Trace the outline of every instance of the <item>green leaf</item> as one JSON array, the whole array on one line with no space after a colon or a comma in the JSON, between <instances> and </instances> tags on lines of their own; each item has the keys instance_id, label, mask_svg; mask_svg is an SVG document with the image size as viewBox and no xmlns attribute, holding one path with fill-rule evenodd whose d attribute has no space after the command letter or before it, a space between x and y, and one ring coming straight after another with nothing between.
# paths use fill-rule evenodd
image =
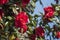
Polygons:
<instances>
[{"instance_id":1,"label":"green leaf","mask_svg":"<svg viewBox=\"0 0 60 40\"><path fill-rule=\"evenodd\" d=\"M30 3L32 7L36 8L35 7L35 4L32 0L31 3Z\"/></svg>"},{"instance_id":2,"label":"green leaf","mask_svg":"<svg viewBox=\"0 0 60 40\"><path fill-rule=\"evenodd\" d=\"M59 11L60 10L58 6L56 6L55 9L57 11Z\"/></svg>"},{"instance_id":3,"label":"green leaf","mask_svg":"<svg viewBox=\"0 0 60 40\"><path fill-rule=\"evenodd\" d=\"M43 5L42 1L40 0L39 0L41 5Z\"/></svg>"},{"instance_id":4,"label":"green leaf","mask_svg":"<svg viewBox=\"0 0 60 40\"><path fill-rule=\"evenodd\" d=\"M28 14L30 22L33 18L33 16L29 14Z\"/></svg>"},{"instance_id":5,"label":"green leaf","mask_svg":"<svg viewBox=\"0 0 60 40\"><path fill-rule=\"evenodd\" d=\"M36 14L35 13L34 18L38 18L40 16Z\"/></svg>"},{"instance_id":6,"label":"green leaf","mask_svg":"<svg viewBox=\"0 0 60 40\"><path fill-rule=\"evenodd\" d=\"M38 40L45 40L41 37L40 37L38 38L36 39Z\"/></svg>"},{"instance_id":7,"label":"green leaf","mask_svg":"<svg viewBox=\"0 0 60 40\"><path fill-rule=\"evenodd\" d=\"M33 21L30 23L32 23L35 28L36 26L36 21L35 20L31 20Z\"/></svg>"},{"instance_id":8,"label":"green leaf","mask_svg":"<svg viewBox=\"0 0 60 40\"><path fill-rule=\"evenodd\" d=\"M56 35L56 30L54 33L55 37Z\"/></svg>"},{"instance_id":9,"label":"green leaf","mask_svg":"<svg viewBox=\"0 0 60 40\"><path fill-rule=\"evenodd\" d=\"M8 26L8 20L5 24L5 26Z\"/></svg>"},{"instance_id":10,"label":"green leaf","mask_svg":"<svg viewBox=\"0 0 60 40\"><path fill-rule=\"evenodd\" d=\"M50 26L46 25L45 28L46 29L50 32L51 32Z\"/></svg>"},{"instance_id":11,"label":"green leaf","mask_svg":"<svg viewBox=\"0 0 60 40\"><path fill-rule=\"evenodd\" d=\"M37 2L37 0L32 0L35 2Z\"/></svg>"},{"instance_id":12,"label":"green leaf","mask_svg":"<svg viewBox=\"0 0 60 40\"><path fill-rule=\"evenodd\" d=\"M4 28L4 32L8 32L9 27L8 26Z\"/></svg>"},{"instance_id":13,"label":"green leaf","mask_svg":"<svg viewBox=\"0 0 60 40\"><path fill-rule=\"evenodd\" d=\"M11 16L7 16L7 19L12 20L13 18Z\"/></svg>"},{"instance_id":14,"label":"green leaf","mask_svg":"<svg viewBox=\"0 0 60 40\"><path fill-rule=\"evenodd\" d=\"M58 12L54 12L54 15L57 16L58 16Z\"/></svg>"},{"instance_id":15,"label":"green leaf","mask_svg":"<svg viewBox=\"0 0 60 40\"><path fill-rule=\"evenodd\" d=\"M12 7L13 12L14 12L17 16L18 12L15 7Z\"/></svg>"},{"instance_id":16,"label":"green leaf","mask_svg":"<svg viewBox=\"0 0 60 40\"><path fill-rule=\"evenodd\" d=\"M33 30L31 26L28 26L29 35L30 34L34 33L33 32Z\"/></svg>"},{"instance_id":17,"label":"green leaf","mask_svg":"<svg viewBox=\"0 0 60 40\"><path fill-rule=\"evenodd\" d=\"M32 27L34 25L31 23L29 23L26 25Z\"/></svg>"}]
</instances>

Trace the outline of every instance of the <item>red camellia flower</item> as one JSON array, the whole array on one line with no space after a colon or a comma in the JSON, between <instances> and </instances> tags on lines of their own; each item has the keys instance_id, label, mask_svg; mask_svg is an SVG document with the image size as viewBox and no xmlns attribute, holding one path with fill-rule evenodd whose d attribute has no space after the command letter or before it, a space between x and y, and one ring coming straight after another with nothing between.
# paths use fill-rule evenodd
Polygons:
<instances>
[{"instance_id":1,"label":"red camellia flower","mask_svg":"<svg viewBox=\"0 0 60 40\"><path fill-rule=\"evenodd\" d=\"M20 28L19 32L20 30L20 33L22 28L24 33L25 31L26 33L27 28L26 24L28 21L28 14L27 16L26 12L20 12L15 18L15 24L16 28Z\"/></svg>"},{"instance_id":2,"label":"red camellia flower","mask_svg":"<svg viewBox=\"0 0 60 40\"><path fill-rule=\"evenodd\" d=\"M2 9L0 9L0 21L4 15L4 13Z\"/></svg>"},{"instance_id":3,"label":"red camellia flower","mask_svg":"<svg viewBox=\"0 0 60 40\"><path fill-rule=\"evenodd\" d=\"M35 33L37 36L44 37L44 31L42 27L38 27L35 29Z\"/></svg>"},{"instance_id":4,"label":"red camellia flower","mask_svg":"<svg viewBox=\"0 0 60 40\"><path fill-rule=\"evenodd\" d=\"M0 5L4 4L8 2L8 0L0 0Z\"/></svg>"},{"instance_id":5,"label":"red camellia flower","mask_svg":"<svg viewBox=\"0 0 60 40\"><path fill-rule=\"evenodd\" d=\"M50 7L45 7L44 9L45 13L44 17L46 18L50 18L54 16L54 8L49 6Z\"/></svg>"},{"instance_id":6,"label":"red camellia flower","mask_svg":"<svg viewBox=\"0 0 60 40\"><path fill-rule=\"evenodd\" d=\"M27 16L26 12L20 12L15 18L15 23L16 27L19 27L26 24L28 21L28 14Z\"/></svg>"},{"instance_id":7,"label":"red camellia flower","mask_svg":"<svg viewBox=\"0 0 60 40\"><path fill-rule=\"evenodd\" d=\"M20 3L16 2L16 5L23 7L22 8L26 7L26 5L31 1L29 0L21 0L21 6Z\"/></svg>"},{"instance_id":8,"label":"red camellia flower","mask_svg":"<svg viewBox=\"0 0 60 40\"><path fill-rule=\"evenodd\" d=\"M16 17L17 20L24 21L26 24L28 21L28 14L27 16L26 12L20 12Z\"/></svg>"},{"instance_id":9,"label":"red camellia flower","mask_svg":"<svg viewBox=\"0 0 60 40\"><path fill-rule=\"evenodd\" d=\"M57 31L56 33L56 37L59 38L60 38L60 31Z\"/></svg>"},{"instance_id":10,"label":"red camellia flower","mask_svg":"<svg viewBox=\"0 0 60 40\"><path fill-rule=\"evenodd\" d=\"M30 1L31 0L22 0L22 7L25 7Z\"/></svg>"}]
</instances>

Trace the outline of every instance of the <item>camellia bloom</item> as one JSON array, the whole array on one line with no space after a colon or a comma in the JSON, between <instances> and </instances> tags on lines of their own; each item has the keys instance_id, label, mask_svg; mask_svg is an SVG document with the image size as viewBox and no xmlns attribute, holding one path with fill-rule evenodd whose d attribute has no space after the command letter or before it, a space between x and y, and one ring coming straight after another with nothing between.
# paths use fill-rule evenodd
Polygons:
<instances>
[{"instance_id":1,"label":"camellia bloom","mask_svg":"<svg viewBox=\"0 0 60 40\"><path fill-rule=\"evenodd\" d=\"M46 18L50 18L54 16L54 8L49 6L50 7L45 7L44 10L45 14L44 17Z\"/></svg>"},{"instance_id":2,"label":"camellia bloom","mask_svg":"<svg viewBox=\"0 0 60 40\"><path fill-rule=\"evenodd\" d=\"M27 7L25 6L31 1L29 0L21 0L21 6L20 3L17 2L16 5L23 7Z\"/></svg>"},{"instance_id":3,"label":"camellia bloom","mask_svg":"<svg viewBox=\"0 0 60 40\"><path fill-rule=\"evenodd\" d=\"M0 21L4 15L4 13L2 9L0 9Z\"/></svg>"},{"instance_id":4,"label":"camellia bloom","mask_svg":"<svg viewBox=\"0 0 60 40\"><path fill-rule=\"evenodd\" d=\"M60 31L57 31L56 33L56 37L59 38L60 38Z\"/></svg>"},{"instance_id":5,"label":"camellia bloom","mask_svg":"<svg viewBox=\"0 0 60 40\"><path fill-rule=\"evenodd\" d=\"M16 14L15 20L15 24L16 28L20 28L21 29L22 28L24 32L28 29L27 28L26 24L28 21L28 14L27 16L26 12L20 12L17 16ZM20 30L19 29L19 31L20 31Z\"/></svg>"},{"instance_id":6,"label":"camellia bloom","mask_svg":"<svg viewBox=\"0 0 60 40\"><path fill-rule=\"evenodd\" d=\"M5 4L10 0L0 0L0 5Z\"/></svg>"},{"instance_id":7,"label":"camellia bloom","mask_svg":"<svg viewBox=\"0 0 60 40\"><path fill-rule=\"evenodd\" d=\"M44 37L44 31L42 27L38 27L35 29L35 33L37 36Z\"/></svg>"},{"instance_id":8,"label":"camellia bloom","mask_svg":"<svg viewBox=\"0 0 60 40\"><path fill-rule=\"evenodd\" d=\"M27 16L26 12L20 12L15 18L15 23L16 27L19 27L26 24L28 21L28 14Z\"/></svg>"},{"instance_id":9,"label":"camellia bloom","mask_svg":"<svg viewBox=\"0 0 60 40\"><path fill-rule=\"evenodd\" d=\"M22 7L25 7L30 1L31 0L22 0Z\"/></svg>"}]
</instances>

